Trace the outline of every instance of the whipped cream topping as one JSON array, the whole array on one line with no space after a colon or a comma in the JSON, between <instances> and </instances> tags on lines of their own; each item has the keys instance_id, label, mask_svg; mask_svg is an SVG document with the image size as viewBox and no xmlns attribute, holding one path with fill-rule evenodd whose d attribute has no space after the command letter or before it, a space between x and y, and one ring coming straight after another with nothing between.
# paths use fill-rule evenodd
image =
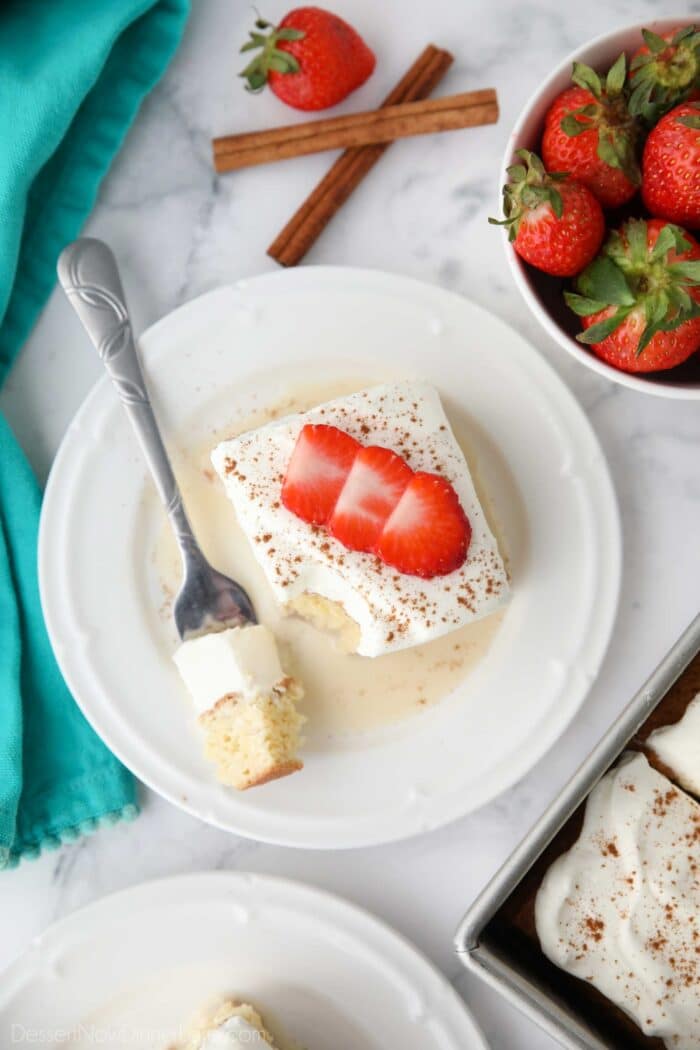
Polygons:
<instances>
[{"instance_id":1,"label":"whipped cream topping","mask_svg":"<svg viewBox=\"0 0 700 1050\"><path fill-rule=\"evenodd\" d=\"M626 754L617 767L601 779L588 798L581 836L571 849L552 864L543 881L536 898L536 924L542 950L555 965L593 985L633 1018L645 1035L661 1037L674 1050L700 1049L700 805L651 767L643 754Z\"/></svg>"},{"instance_id":2,"label":"whipped cream topping","mask_svg":"<svg viewBox=\"0 0 700 1050\"><path fill-rule=\"evenodd\" d=\"M249 1050L275 1050L272 1046L265 1040L260 1031L240 1016L234 1016L229 1018L220 1025L208 1032L201 1044L200 1050L238 1050L243 1047Z\"/></svg>"},{"instance_id":3,"label":"whipped cream topping","mask_svg":"<svg viewBox=\"0 0 700 1050\"><path fill-rule=\"evenodd\" d=\"M652 733L647 741L647 746L672 773L675 780L691 793L700 796L700 693L688 705L682 718L678 723L660 728Z\"/></svg>"},{"instance_id":4,"label":"whipped cream topping","mask_svg":"<svg viewBox=\"0 0 700 1050\"><path fill-rule=\"evenodd\" d=\"M358 624L361 639L356 652L369 657L423 643L496 611L507 601L509 589L504 565L478 499L466 461L454 437L435 389L425 383L407 382L376 387L328 402L310 411L276 421L218 445L211 458L275 596L282 606L308 592L341 604L348 616ZM365 445L380 445L397 451L413 469L437 473L451 482L470 521L472 534L467 560L461 568L446 576L427 579L401 574L371 555L348 550L323 530L307 525L280 503L281 487L299 432L306 423L325 423L339 427Z\"/></svg>"},{"instance_id":5,"label":"whipped cream topping","mask_svg":"<svg viewBox=\"0 0 700 1050\"><path fill-rule=\"evenodd\" d=\"M269 695L275 685L285 678L279 659L274 636L268 628L262 625L250 625L207 634L182 642L173 657L182 678L191 695L198 715L213 707L222 696L233 693L250 700L260 694Z\"/></svg>"}]
</instances>

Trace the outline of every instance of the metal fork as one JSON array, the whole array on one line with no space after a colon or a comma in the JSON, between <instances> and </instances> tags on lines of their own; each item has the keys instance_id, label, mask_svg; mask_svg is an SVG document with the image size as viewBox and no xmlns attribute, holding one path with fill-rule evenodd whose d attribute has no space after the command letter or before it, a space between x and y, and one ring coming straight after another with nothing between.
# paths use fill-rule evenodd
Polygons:
<instances>
[{"instance_id":1,"label":"metal fork","mask_svg":"<svg viewBox=\"0 0 700 1050\"><path fill-rule=\"evenodd\" d=\"M174 531L182 559L184 578L174 606L175 625L182 640L227 627L257 623L251 599L240 585L213 568L205 558L195 537L184 507L181 494L151 405L133 338L128 312L116 261L107 245L97 239L81 238L65 248L58 259L58 276L65 293L97 350L117 391L136 434Z\"/></svg>"}]
</instances>

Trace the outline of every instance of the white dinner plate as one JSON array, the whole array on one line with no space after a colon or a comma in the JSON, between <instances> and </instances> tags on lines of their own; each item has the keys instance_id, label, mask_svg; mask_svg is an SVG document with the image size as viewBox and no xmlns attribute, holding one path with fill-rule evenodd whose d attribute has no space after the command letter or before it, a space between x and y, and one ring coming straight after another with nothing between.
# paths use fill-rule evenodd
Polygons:
<instances>
[{"instance_id":1,"label":"white dinner plate","mask_svg":"<svg viewBox=\"0 0 700 1050\"><path fill-rule=\"evenodd\" d=\"M263 406L280 404L301 383L366 385L394 378L423 378L438 387L451 418L467 436L469 459L485 487L508 554L514 595L488 652L450 697L401 722L339 738L314 736L311 725L303 772L242 794L218 785L201 754L193 716L170 657L177 641L170 617L162 614L163 594L154 550L165 520L118 399L106 378L98 382L69 427L51 473L44 502L39 545L40 586L47 624L62 671L84 713L108 745L138 777L173 802L214 825L262 840L302 847L350 847L395 840L445 823L489 801L522 777L556 740L576 713L599 669L613 626L620 584L621 542L616 500L603 454L583 411L550 367L515 331L459 296L403 277L352 269L311 267L266 275L209 293L172 313L141 336L140 347L155 406L175 458L187 447L201 447ZM247 583L247 566L234 560L217 567Z\"/></svg>"},{"instance_id":2,"label":"white dinner plate","mask_svg":"<svg viewBox=\"0 0 700 1050\"><path fill-rule=\"evenodd\" d=\"M55 924L4 974L0 994L0 1029L3 1046L33 1042L45 1046L106 1046L134 1050L166 1050L199 1012L230 996L256 1004L283 1050L386 1050L487 1050L487 1045L464 1003L443 976L406 940L368 913L330 894L291 881L245 873L219 872L195 874L147 883L108 897ZM28 1038L26 1032L43 1033L43 1038Z\"/></svg>"}]
</instances>

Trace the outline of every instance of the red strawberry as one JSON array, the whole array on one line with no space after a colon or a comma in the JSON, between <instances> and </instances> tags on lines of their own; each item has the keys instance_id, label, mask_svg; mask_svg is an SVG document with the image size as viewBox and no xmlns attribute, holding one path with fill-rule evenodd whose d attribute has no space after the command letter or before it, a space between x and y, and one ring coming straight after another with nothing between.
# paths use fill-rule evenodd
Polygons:
<instances>
[{"instance_id":1,"label":"red strawberry","mask_svg":"<svg viewBox=\"0 0 700 1050\"><path fill-rule=\"evenodd\" d=\"M580 294L564 293L567 304L580 316L585 330L578 338L609 364L627 372L648 372L671 368L685 361L700 348L700 245L681 228L657 219L633 219L611 234L600 255L579 276L575 284Z\"/></svg>"},{"instance_id":2,"label":"red strawberry","mask_svg":"<svg viewBox=\"0 0 700 1050\"><path fill-rule=\"evenodd\" d=\"M631 89L629 107L631 112L642 117L651 125L675 105L697 96L700 85L700 27L690 24L659 35L645 29L641 31L646 43L635 52L630 63L629 81Z\"/></svg>"},{"instance_id":3,"label":"red strawberry","mask_svg":"<svg viewBox=\"0 0 700 1050\"><path fill-rule=\"evenodd\" d=\"M450 574L465 562L471 537L471 527L453 488L445 479L433 474L417 471L409 483L384 528L376 552L382 560L402 573L428 578Z\"/></svg>"},{"instance_id":4,"label":"red strawberry","mask_svg":"<svg viewBox=\"0 0 700 1050\"><path fill-rule=\"evenodd\" d=\"M700 228L700 104L683 103L666 114L650 132L644 150L642 165L642 197L647 208L654 215L691 228Z\"/></svg>"},{"instance_id":5,"label":"red strawberry","mask_svg":"<svg viewBox=\"0 0 700 1050\"><path fill-rule=\"evenodd\" d=\"M281 499L284 506L303 520L315 525L325 524L331 515L360 446L352 437L335 427L322 424L306 424L299 435L287 471L282 488Z\"/></svg>"},{"instance_id":6,"label":"red strawberry","mask_svg":"<svg viewBox=\"0 0 700 1050\"><path fill-rule=\"evenodd\" d=\"M560 277L575 276L595 257L601 245L605 230L604 216L599 202L586 187L562 173L546 173L541 161L534 153L521 149L516 154L523 162L507 169L511 180L503 189L505 219L499 223L492 218L488 221L507 226L510 239L519 255L532 265L549 274Z\"/></svg>"},{"instance_id":7,"label":"red strawberry","mask_svg":"<svg viewBox=\"0 0 700 1050\"><path fill-rule=\"evenodd\" d=\"M411 468L398 454L388 449L376 446L360 448L353 462L328 524L329 532L346 547L356 551L374 552L386 521L396 506L404 490L413 476Z\"/></svg>"},{"instance_id":8,"label":"red strawberry","mask_svg":"<svg viewBox=\"0 0 700 1050\"><path fill-rule=\"evenodd\" d=\"M262 48L262 52L256 56L240 75L247 79L249 90L260 91L267 82L275 94L288 105L301 110L320 110L336 105L365 82L374 70L376 58L356 31L346 22L332 13L316 7L302 7L289 12L277 28L261 18L255 22L256 29L240 51Z\"/></svg>"},{"instance_id":9,"label":"red strawberry","mask_svg":"<svg viewBox=\"0 0 700 1050\"><path fill-rule=\"evenodd\" d=\"M639 174L635 153L639 130L635 119L628 111L623 91L626 74L625 54L621 54L608 73L604 83L593 69L580 63L574 63L572 78L575 86L566 90L557 97L547 113L542 144L542 155L547 171L566 172L590 189L604 207L618 207L633 196L639 183Z\"/></svg>"}]
</instances>

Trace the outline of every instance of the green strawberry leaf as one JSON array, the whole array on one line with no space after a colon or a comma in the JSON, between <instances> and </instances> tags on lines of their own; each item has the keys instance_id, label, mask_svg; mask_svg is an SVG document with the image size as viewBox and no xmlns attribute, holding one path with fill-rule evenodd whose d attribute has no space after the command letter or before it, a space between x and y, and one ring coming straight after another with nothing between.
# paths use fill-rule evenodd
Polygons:
<instances>
[{"instance_id":1,"label":"green strawberry leaf","mask_svg":"<svg viewBox=\"0 0 700 1050\"><path fill-rule=\"evenodd\" d=\"M267 77L265 73L256 68L246 67L246 69L239 75L247 79L248 83L245 85L247 90L252 93L257 93L263 89L267 81Z\"/></svg>"},{"instance_id":2,"label":"green strawberry leaf","mask_svg":"<svg viewBox=\"0 0 700 1050\"><path fill-rule=\"evenodd\" d=\"M621 94L626 80L626 54L622 52L608 72L606 79L606 94L610 97L615 97Z\"/></svg>"},{"instance_id":3,"label":"green strawberry leaf","mask_svg":"<svg viewBox=\"0 0 700 1050\"><path fill-rule=\"evenodd\" d=\"M636 357L642 352L656 333L672 331L696 317L700 317L700 305L692 300L689 309L678 310L674 315L668 316L669 307L670 303L666 295L662 292L658 298L665 301L665 310L663 316L659 312L655 314L656 319L645 328L636 351Z\"/></svg>"},{"instance_id":4,"label":"green strawberry leaf","mask_svg":"<svg viewBox=\"0 0 700 1050\"><path fill-rule=\"evenodd\" d=\"M668 227L673 231L675 239L675 246L677 253L681 254L683 252L688 251L691 247L691 241L689 240L685 230L679 226L678 226L669 222Z\"/></svg>"},{"instance_id":5,"label":"green strawberry leaf","mask_svg":"<svg viewBox=\"0 0 700 1050\"><path fill-rule=\"evenodd\" d=\"M270 56L267 63L268 69L277 72L286 74L298 72L300 68L298 60L292 55L286 52L275 50Z\"/></svg>"},{"instance_id":6,"label":"green strawberry leaf","mask_svg":"<svg viewBox=\"0 0 700 1050\"><path fill-rule=\"evenodd\" d=\"M686 289L681 285L673 285L668 289L668 293L669 304L677 311L685 312L692 310L693 301Z\"/></svg>"},{"instance_id":7,"label":"green strawberry leaf","mask_svg":"<svg viewBox=\"0 0 700 1050\"><path fill-rule=\"evenodd\" d=\"M303 39L306 35L305 31L292 28L283 28L278 30L277 31L276 36L277 40L293 41Z\"/></svg>"},{"instance_id":8,"label":"green strawberry leaf","mask_svg":"<svg viewBox=\"0 0 700 1050\"><path fill-rule=\"evenodd\" d=\"M651 71L647 77L642 70L635 79L633 88L628 98L628 108L631 115L642 119L646 124L651 125L661 116L662 108L657 104L652 102L652 96L655 86L655 82Z\"/></svg>"},{"instance_id":9,"label":"green strawberry leaf","mask_svg":"<svg viewBox=\"0 0 700 1050\"><path fill-rule=\"evenodd\" d=\"M244 44L240 49L240 53L242 53L257 48L265 46L265 37L258 33L251 32L250 35L251 39Z\"/></svg>"},{"instance_id":10,"label":"green strawberry leaf","mask_svg":"<svg viewBox=\"0 0 700 1050\"><path fill-rule=\"evenodd\" d=\"M700 114L696 115L687 114L689 115L677 117L676 122L695 130L700 129Z\"/></svg>"},{"instance_id":11,"label":"green strawberry leaf","mask_svg":"<svg viewBox=\"0 0 700 1050\"><path fill-rule=\"evenodd\" d=\"M580 316L590 316L603 310L607 304L567 291L565 291L564 296L565 302L573 312Z\"/></svg>"},{"instance_id":12,"label":"green strawberry leaf","mask_svg":"<svg viewBox=\"0 0 700 1050\"><path fill-rule=\"evenodd\" d=\"M700 283L700 260L690 260L674 263L669 265L668 269L671 274L684 278L686 282L695 285Z\"/></svg>"},{"instance_id":13,"label":"green strawberry leaf","mask_svg":"<svg viewBox=\"0 0 700 1050\"><path fill-rule=\"evenodd\" d=\"M302 39L307 34L303 31L292 28L277 28L258 16L255 22L256 31L250 32L250 38L241 48L241 53L259 49L258 53L239 75L247 80L246 89L252 92L259 92L266 84L269 72L287 74L299 72L300 66L296 57L289 52L276 46L279 41L292 41Z\"/></svg>"},{"instance_id":14,"label":"green strawberry leaf","mask_svg":"<svg viewBox=\"0 0 700 1050\"><path fill-rule=\"evenodd\" d=\"M579 276L576 283L579 291L587 298L609 305L632 306L635 302L635 298L622 271L611 258L606 255L601 255L592 262Z\"/></svg>"},{"instance_id":15,"label":"green strawberry leaf","mask_svg":"<svg viewBox=\"0 0 700 1050\"><path fill-rule=\"evenodd\" d=\"M552 187L550 187L548 193L549 202L557 219L561 219L563 212L563 201L560 192Z\"/></svg>"},{"instance_id":16,"label":"green strawberry leaf","mask_svg":"<svg viewBox=\"0 0 700 1050\"><path fill-rule=\"evenodd\" d=\"M676 248L676 239L673 229L669 226L665 226L661 230L653 247L649 255L650 261L657 261L664 260L669 252Z\"/></svg>"},{"instance_id":17,"label":"green strawberry leaf","mask_svg":"<svg viewBox=\"0 0 700 1050\"><path fill-rule=\"evenodd\" d=\"M521 195L521 199L526 208L531 209L535 209L547 200L547 193L545 187L528 184L523 187Z\"/></svg>"},{"instance_id":18,"label":"green strawberry leaf","mask_svg":"<svg viewBox=\"0 0 700 1050\"><path fill-rule=\"evenodd\" d=\"M645 221L640 219L631 219L625 225L624 230L628 247L629 258L632 269L636 269L645 265L647 260L648 251L647 244L647 225Z\"/></svg>"},{"instance_id":19,"label":"green strawberry leaf","mask_svg":"<svg viewBox=\"0 0 700 1050\"><path fill-rule=\"evenodd\" d=\"M611 167L621 169L623 165L621 159L612 139L606 135L599 134L597 153L601 160L602 160Z\"/></svg>"},{"instance_id":20,"label":"green strawberry leaf","mask_svg":"<svg viewBox=\"0 0 700 1050\"><path fill-rule=\"evenodd\" d=\"M510 182L521 182L525 181L527 173L525 166L521 165L512 165L506 169Z\"/></svg>"},{"instance_id":21,"label":"green strawberry leaf","mask_svg":"<svg viewBox=\"0 0 700 1050\"><path fill-rule=\"evenodd\" d=\"M598 75L590 66L577 62L573 62L572 79L573 83L582 88L591 92L595 98L599 98L602 94L602 85Z\"/></svg>"},{"instance_id":22,"label":"green strawberry leaf","mask_svg":"<svg viewBox=\"0 0 700 1050\"><path fill-rule=\"evenodd\" d=\"M517 236L520 220L527 211L536 209L545 204L549 204L557 219L561 219L564 211L564 201L556 185L568 177L566 173L547 173L540 158L534 153L525 149L518 149L515 154L522 162L508 167L507 171L509 180L503 187L503 207L505 215L504 221L489 217L489 223L495 225L503 225L508 228L509 240L513 241Z\"/></svg>"},{"instance_id":23,"label":"green strawberry leaf","mask_svg":"<svg viewBox=\"0 0 700 1050\"><path fill-rule=\"evenodd\" d=\"M642 29L642 35L647 46L652 53L653 54L657 54L664 50L668 46L666 41L661 37L647 29Z\"/></svg>"},{"instance_id":24,"label":"green strawberry leaf","mask_svg":"<svg viewBox=\"0 0 700 1050\"><path fill-rule=\"evenodd\" d=\"M577 340L587 345L600 343L611 334L626 320L633 307L620 307L615 313L603 320L593 325L588 329L576 336Z\"/></svg>"},{"instance_id":25,"label":"green strawberry leaf","mask_svg":"<svg viewBox=\"0 0 700 1050\"><path fill-rule=\"evenodd\" d=\"M588 122L580 121L572 114L568 114L561 120L560 125L562 129L567 136L572 137L582 134L583 132L592 130L592 125Z\"/></svg>"},{"instance_id":26,"label":"green strawberry leaf","mask_svg":"<svg viewBox=\"0 0 700 1050\"><path fill-rule=\"evenodd\" d=\"M644 68L650 63L654 61L653 55L646 54L648 55L637 55L633 57L630 63L630 72L632 80L636 80L638 76L645 75Z\"/></svg>"},{"instance_id":27,"label":"green strawberry leaf","mask_svg":"<svg viewBox=\"0 0 700 1050\"><path fill-rule=\"evenodd\" d=\"M657 326L665 321L669 312L670 305L669 296L662 291L657 294L648 298L644 303L645 318L647 322L647 326Z\"/></svg>"},{"instance_id":28,"label":"green strawberry leaf","mask_svg":"<svg viewBox=\"0 0 700 1050\"><path fill-rule=\"evenodd\" d=\"M699 36L697 26L691 24L685 27L681 27L672 39L673 45L678 44L685 40L687 42L692 37Z\"/></svg>"},{"instance_id":29,"label":"green strawberry leaf","mask_svg":"<svg viewBox=\"0 0 700 1050\"><path fill-rule=\"evenodd\" d=\"M656 333L661 330L661 326L658 324L650 324L645 327L639 340L635 353L635 357L639 357Z\"/></svg>"}]
</instances>

